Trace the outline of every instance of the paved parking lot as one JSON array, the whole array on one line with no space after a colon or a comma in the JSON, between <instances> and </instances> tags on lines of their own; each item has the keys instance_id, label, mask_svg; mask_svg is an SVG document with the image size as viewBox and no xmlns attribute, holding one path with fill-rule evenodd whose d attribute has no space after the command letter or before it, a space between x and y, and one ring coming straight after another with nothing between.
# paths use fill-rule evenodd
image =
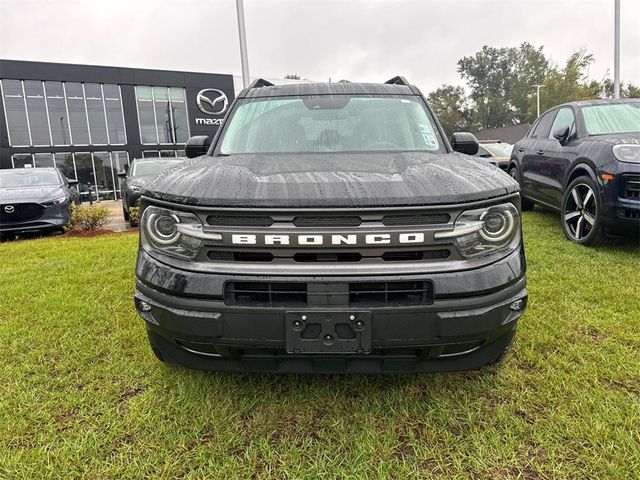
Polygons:
<instances>
[{"instance_id":1,"label":"paved parking lot","mask_svg":"<svg viewBox=\"0 0 640 480\"><path fill-rule=\"evenodd\" d=\"M122 202L119 200L115 201L103 201L97 204L103 206L109 208L110 212L109 219L109 223L107 229L119 232L129 230L130 228L129 224L124 220L122 210Z\"/></svg>"}]
</instances>

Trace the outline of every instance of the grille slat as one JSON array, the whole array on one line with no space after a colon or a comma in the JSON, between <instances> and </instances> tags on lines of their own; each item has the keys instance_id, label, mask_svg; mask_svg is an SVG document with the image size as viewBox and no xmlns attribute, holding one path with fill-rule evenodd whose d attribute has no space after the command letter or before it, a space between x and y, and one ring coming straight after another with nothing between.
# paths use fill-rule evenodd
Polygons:
<instances>
[{"instance_id":1,"label":"grille slat","mask_svg":"<svg viewBox=\"0 0 640 480\"><path fill-rule=\"evenodd\" d=\"M446 259L450 257L450 249L438 249L436 250L414 251L395 251L385 252L379 257L366 257L362 254L358 252L312 252L306 251L293 253L290 257L295 263L355 263L360 262L367 258L381 258L386 262L415 261L433 261ZM207 254L208 259L215 262L272 262L285 257L278 257L269 252L263 252L239 251L237 252L210 250Z\"/></svg>"},{"instance_id":2,"label":"grille slat","mask_svg":"<svg viewBox=\"0 0 640 480\"><path fill-rule=\"evenodd\" d=\"M387 226L401 226L424 225L447 224L450 220L450 215L445 213L441 214L406 215L387 215L382 218L382 223Z\"/></svg>"},{"instance_id":3,"label":"grille slat","mask_svg":"<svg viewBox=\"0 0 640 480\"><path fill-rule=\"evenodd\" d=\"M269 216L246 216L224 215L209 215L207 218L207 224L214 226L232 226L230 227L243 226L268 227L274 223L273 219Z\"/></svg>"},{"instance_id":4,"label":"grille slat","mask_svg":"<svg viewBox=\"0 0 640 480\"><path fill-rule=\"evenodd\" d=\"M636 199L640 199L640 175L624 175L622 184L621 193L621 197L635 200Z\"/></svg>"},{"instance_id":5,"label":"grille slat","mask_svg":"<svg viewBox=\"0 0 640 480\"><path fill-rule=\"evenodd\" d=\"M312 217L298 217L294 218L293 223L296 227L355 227L362 224L362 219L357 216L314 216Z\"/></svg>"},{"instance_id":6,"label":"grille slat","mask_svg":"<svg viewBox=\"0 0 640 480\"><path fill-rule=\"evenodd\" d=\"M272 308L283 307L335 306L354 307L429 305L433 303L433 285L431 281L416 281L414 282L354 282L330 284L310 284L302 282L228 282L225 286L224 301L226 305L237 306L256 306Z\"/></svg>"}]
</instances>

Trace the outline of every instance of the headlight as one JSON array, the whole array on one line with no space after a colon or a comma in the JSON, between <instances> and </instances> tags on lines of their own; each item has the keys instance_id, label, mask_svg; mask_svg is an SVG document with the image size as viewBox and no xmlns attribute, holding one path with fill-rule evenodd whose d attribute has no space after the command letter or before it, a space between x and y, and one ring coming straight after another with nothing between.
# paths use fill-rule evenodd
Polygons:
<instances>
[{"instance_id":1,"label":"headlight","mask_svg":"<svg viewBox=\"0 0 640 480\"><path fill-rule=\"evenodd\" d=\"M60 205L64 203L67 199L67 197L66 196L62 196L60 197L55 199L47 202L43 202L42 205L47 206L47 207L50 206Z\"/></svg>"},{"instance_id":2,"label":"headlight","mask_svg":"<svg viewBox=\"0 0 640 480\"><path fill-rule=\"evenodd\" d=\"M620 144L613 147L613 153L615 157L619 160L623 162L636 163L640 163L640 145L636 144Z\"/></svg>"},{"instance_id":3,"label":"headlight","mask_svg":"<svg viewBox=\"0 0 640 480\"><path fill-rule=\"evenodd\" d=\"M521 239L519 214L515 206L509 203L466 211L461 214L455 222L453 231L435 232L434 237L437 240L451 239L464 258L471 258L496 252L502 250L516 248Z\"/></svg>"},{"instance_id":4,"label":"headlight","mask_svg":"<svg viewBox=\"0 0 640 480\"><path fill-rule=\"evenodd\" d=\"M136 193L141 191L142 187L137 185L131 185L130 188L133 192L137 192Z\"/></svg>"},{"instance_id":5,"label":"headlight","mask_svg":"<svg viewBox=\"0 0 640 480\"><path fill-rule=\"evenodd\" d=\"M203 232L203 226L198 217L194 214L151 206L145 209L141 221L141 239L144 249L158 251L171 256L186 259L194 259L202 245L204 239L209 239L212 235L205 236Z\"/></svg>"}]
</instances>

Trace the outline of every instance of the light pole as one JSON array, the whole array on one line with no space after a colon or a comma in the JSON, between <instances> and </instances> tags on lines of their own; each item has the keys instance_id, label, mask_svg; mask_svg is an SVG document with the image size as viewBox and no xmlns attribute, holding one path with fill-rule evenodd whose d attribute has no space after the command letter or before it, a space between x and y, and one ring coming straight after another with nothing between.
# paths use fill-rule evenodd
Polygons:
<instances>
[{"instance_id":1,"label":"light pole","mask_svg":"<svg viewBox=\"0 0 640 480\"><path fill-rule=\"evenodd\" d=\"M614 19L614 98L620 98L620 0L615 0Z\"/></svg>"},{"instance_id":2,"label":"light pole","mask_svg":"<svg viewBox=\"0 0 640 480\"><path fill-rule=\"evenodd\" d=\"M242 67L243 87L247 88L250 82L248 62L247 52L246 37L244 15L243 0L236 0L237 13L240 47L241 63Z\"/></svg>"},{"instance_id":3,"label":"light pole","mask_svg":"<svg viewBox=\"0 0 640 480\"><path fill-rule=\"evenodd\" d=\"M535 88L536 86L537 92L537 117L541 116L540 115L540 88L542 88L545 86L541 84L534 85Z\"/></svg>"}]
</instances>

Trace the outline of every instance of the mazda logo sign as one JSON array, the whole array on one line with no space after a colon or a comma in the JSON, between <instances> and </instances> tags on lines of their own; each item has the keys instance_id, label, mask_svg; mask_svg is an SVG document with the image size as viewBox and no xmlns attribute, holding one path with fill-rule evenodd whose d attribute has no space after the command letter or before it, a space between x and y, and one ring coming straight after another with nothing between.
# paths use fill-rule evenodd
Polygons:
<instances>
[{"instance_id":1,"label":"mazda logo sign","mask_svg":"<svg viewBox=\"0 0 640 480\"><path fill-rule=\"evenodd\" d=\"M199 109L204 113L210 115L221 115L228 109L228 99L226 95L223 91L216 89L202 89L197 95L196 101Z\"/></svg>"},{"instance_id":2,"label":"mazda logo sign","mask_svg":"<svg viewBox=\"0 0 640 480\"><path fill-rule=\"evenodd\" d=\"M15 211L15 207L12 205L8 205L4 207L4 211L8 214L10 214L14 212Z\"/></svg>"}]
</instances>

